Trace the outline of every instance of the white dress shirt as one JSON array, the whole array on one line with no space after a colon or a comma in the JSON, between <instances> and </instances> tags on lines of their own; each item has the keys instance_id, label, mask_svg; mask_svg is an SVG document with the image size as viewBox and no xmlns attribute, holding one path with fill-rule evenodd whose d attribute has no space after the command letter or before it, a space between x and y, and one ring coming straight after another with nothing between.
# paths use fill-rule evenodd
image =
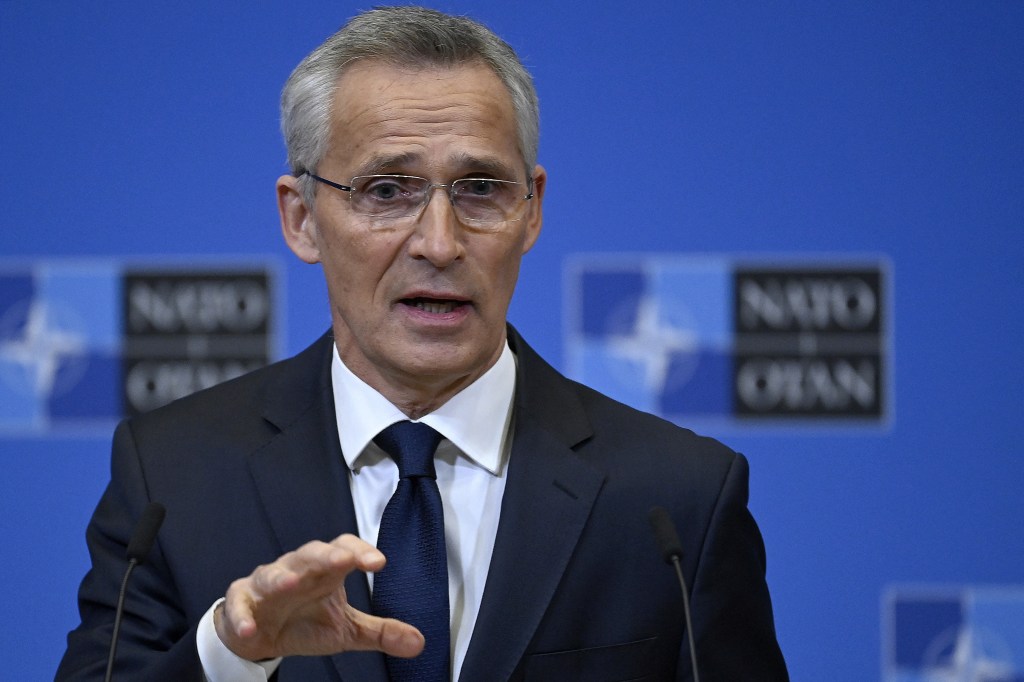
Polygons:
<instances>
[{"instance_id":1,"label":"white dress shirt","mask_svg":"<svg viewBox=\"0 0 1024 682\"><path fill-rule=\"evenodd\" d=\"M514 356L506 344L497 362L486 373L433 412L417 420L434 428L444 437L435 453L435 468L444 511L450 606L452 679L457 681L478 615L498 525L512 435L512 408L516 369ZM360 537L375 546L384 508L398 485L398 465L371 440L386 427L408 418L379 393L353 374L341 361L335 348L331 370L337 422L342 454L348 466L353 503ZM266 682L282 659L256 663L239 658L224 646L213 628L213 611L222 600L218 600L201 619L197 634L198 653L208 682ZM368 574L371 590L374 576Z\"/></svg>"}]
</instances>

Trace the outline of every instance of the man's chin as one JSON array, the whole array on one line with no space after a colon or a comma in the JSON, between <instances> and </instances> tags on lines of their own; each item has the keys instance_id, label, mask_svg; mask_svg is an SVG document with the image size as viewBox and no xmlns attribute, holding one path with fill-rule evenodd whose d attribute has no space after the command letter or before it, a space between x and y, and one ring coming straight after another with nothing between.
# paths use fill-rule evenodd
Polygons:
<instances>
[{"instance_id":1,"label":"man's chin","mask_svg":"<svg viewBox=\"0 0 1024 682\"><path fill-rule=\"evenodd\" d=\"M434 339L430 341L413 344L405 351L400 351L392 356L394 364L411 383L427 383L440 386L449 386L460 383L467 385L486 372L494 364L501 353L502 346L500 340L494 342L494 348L480 349L479 343L473 344L457 339Z\"/></svg>"}]
</instances>

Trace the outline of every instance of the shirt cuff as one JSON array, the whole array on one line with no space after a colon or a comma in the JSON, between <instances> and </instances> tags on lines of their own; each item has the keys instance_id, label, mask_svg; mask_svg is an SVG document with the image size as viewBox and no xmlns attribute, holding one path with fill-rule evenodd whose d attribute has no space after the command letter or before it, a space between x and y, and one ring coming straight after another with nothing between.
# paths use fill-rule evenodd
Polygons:
<instances>
[{"instance_id":1,"label":"shirt cuff","mask_svg":"<svg viewBox=\"0 0 1024 682\"><path fill-rule=\"evenodd\" d=\"M255 662L240 658L226 647L217 634L214 624L214 610L224 602L224 597L215 602L199 621L197 632L197 649L206 682L266 682L282 662L281 658L260 662Z\"/></svg>"}]
</instances>

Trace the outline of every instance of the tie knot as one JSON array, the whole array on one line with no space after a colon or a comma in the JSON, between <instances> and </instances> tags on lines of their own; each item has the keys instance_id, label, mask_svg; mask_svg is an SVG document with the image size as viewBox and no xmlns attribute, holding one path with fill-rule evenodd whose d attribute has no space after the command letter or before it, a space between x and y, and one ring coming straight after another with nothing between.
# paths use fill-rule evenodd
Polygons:
<instances>
[{"instance_id":1,"label":"tie knot","mask_svg":"<svg viewBox=\"0 0 1024 682\"><path fill-rule=\"evenodd\" d=\"M374 442L393 458L398 466L400 478L423 477L436 478L433 456L442 435L426 424L403 421L391 425L378 434Z\"/></svg>"}]
</instances>

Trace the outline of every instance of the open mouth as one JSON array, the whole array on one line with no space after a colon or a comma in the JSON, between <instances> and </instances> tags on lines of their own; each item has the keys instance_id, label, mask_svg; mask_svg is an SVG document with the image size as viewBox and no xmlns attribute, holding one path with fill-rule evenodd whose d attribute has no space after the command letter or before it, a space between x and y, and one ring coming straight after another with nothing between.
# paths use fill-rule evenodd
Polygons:
<instances>
[{"instance_id":1,"label":"open mouth","mask_svg":"<svg viewBox=\"0 0 1024 682\"><path fill-rule=\"evenodd\" d=\"M468 303L464 301L459 301L439 299L417 298L412 298L401 301L405 304L432 314L442 314L449 313L461 306Z\"/></svg>"}]
</instances>

